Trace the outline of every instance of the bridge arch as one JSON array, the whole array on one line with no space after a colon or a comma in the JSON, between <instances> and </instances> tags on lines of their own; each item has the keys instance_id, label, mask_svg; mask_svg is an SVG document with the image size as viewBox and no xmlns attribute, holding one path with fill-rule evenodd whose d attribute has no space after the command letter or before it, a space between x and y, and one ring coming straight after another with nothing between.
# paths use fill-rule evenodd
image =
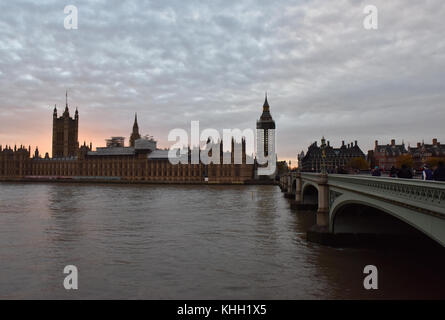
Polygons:
<instances>
[{"instance_id":1,"label":"bridge arch","mask_svg":"<svg viewBox=\"0 0 445 320\"><path fill-rule=\"evenodd\" d=\"M291 192L294 194L296 191L296 179L293 179L292 182Z\"/></svg>"},{"instance_id":2,"label":"bridge arch","mask_svg":"<svg viewBox=\"0 0 445 320\"><path fill-rule=\"evenodd\" d=\"M406 234L413 230L426 236L445 247L445 236L437 231L445 227L445 220L442 220L442 225L437 227L437 218L427 214L423 214L411 209L393 203L387 202L356 194L345 194L335 199L331 206L329 217L329 226L330 232L335 233L372 233L373 229L380 228L378 233L386 234L392 232L398 234ZM363 211L358 213L355 217L348 212L347 209L351 210L358 209ZM376 221L371 220L377 217ZM375 212L370 213L371 210ZM395 230L390 228L396 228Z\"/></svg>"},{"instance_id":3,"label":"bridge arch","mask_svg":"<svg viewBox=\"0 0 445 320\"><path fill-rule=\"evenodd\" d=\"M308 181L304 181L302 187L302 203L305 204L313 204L318 205L318 191L319 193L318 185L314 183Z\"/></svg>"}]
</instances>

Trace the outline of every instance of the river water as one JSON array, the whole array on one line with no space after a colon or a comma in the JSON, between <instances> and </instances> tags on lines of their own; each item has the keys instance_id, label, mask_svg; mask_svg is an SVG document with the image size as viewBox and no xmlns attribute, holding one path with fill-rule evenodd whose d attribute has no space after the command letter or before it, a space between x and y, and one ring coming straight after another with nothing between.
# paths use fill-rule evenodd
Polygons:
<instances>
[{"instance_id":1,"label":"river water","mask_svg":"<svg viewBox=\"0 0 445 320\"><path fill-rule=\"evenodd\" d=\"M0 298L15 299L29 298L84 299L318 299L378 299L445 298L445 263L442 251L412 250L406 247L364 248L334 248L306 242L306 230L315 223L315 212L294 212L277 186L230 186L116 185L20 183L0 183ZM378 290L365 290L363 286L363 270L366 265L375 265L378 270ZM75 265L78 270L78 290L66 290L63 286L65 265Z\"/></svg>"}]
</instances>

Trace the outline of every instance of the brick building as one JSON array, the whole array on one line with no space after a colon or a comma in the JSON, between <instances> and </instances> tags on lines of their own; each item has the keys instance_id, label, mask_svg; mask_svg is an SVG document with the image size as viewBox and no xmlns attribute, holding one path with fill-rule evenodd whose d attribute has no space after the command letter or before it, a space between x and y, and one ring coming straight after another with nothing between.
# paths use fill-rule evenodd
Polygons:
<instances>
[{"instance_id":1,"label":"brick building","mask_svg":"<svg viewBox=\"0 0 445 320\"><path fill-rule=\"evenodd\" d=\"M375 141L374 150L368 151L368 161L371 166L378 166L382 169L389 170L392 166L397 167L397 158L401 155L407 154L408 152L406 148L404 143L400 144L396 144L396 140L392 139L390 144L383 145L379 145L378 140Z\"/></svg>"},{"instance_id":2,"label":"brick building","mask_svg":"<svg viewBox=\"0 0 445 320\"><path fill-rule=\"evenodd\" d=\"M424 164L429 162L432 158L439 158L445 161L445 145L442 145L436 138L432 140L432 144L427 144L418 142L416 147L408 147L408 151L411 155L413 159L413 165L415 169L420 169Z\"/></svg>"}]
</instances>

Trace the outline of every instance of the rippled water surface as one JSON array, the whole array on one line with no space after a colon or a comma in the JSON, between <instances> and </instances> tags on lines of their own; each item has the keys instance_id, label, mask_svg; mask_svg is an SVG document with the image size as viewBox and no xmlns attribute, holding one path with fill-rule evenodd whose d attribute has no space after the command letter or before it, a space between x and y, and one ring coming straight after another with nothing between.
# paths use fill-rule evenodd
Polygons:
<instances>
[{"instance_id":1,"label":"rippled water surface","mask_svg":"<svg viewBox=\"0 0 445 320\"><path fill-rule=\"evenodd\" d=\"M0 298L60 298L203 299L282 299L445 298L445 266L443 254L435 252L412 251L408 248L366 249L337 249L309 243L305 240L305 232L315 221L315 212L298 212L291 210L288 201L276 186L184 186L148 185L32 184L0 183ZM374 291L363 290L363 267L368 264L375 264L379 271L379 289ZM79 290L69 292L63 288L63 268L71 263L79 269Z\"/></svg>"}]
</instances>

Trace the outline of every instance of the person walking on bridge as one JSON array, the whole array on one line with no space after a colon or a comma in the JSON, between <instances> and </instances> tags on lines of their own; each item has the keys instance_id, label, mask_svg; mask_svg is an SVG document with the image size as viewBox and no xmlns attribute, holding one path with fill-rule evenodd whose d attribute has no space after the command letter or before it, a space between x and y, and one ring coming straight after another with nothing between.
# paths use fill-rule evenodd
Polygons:
<instances>
[{"instance_id":1,"label":"person walking on bridge","mask_svg":"<svg viewBox=\"0 0 445 320\"><path fill-rule=\"evenodd\" d=\"M440 161L438 164L438 166L435 170L433 174L433 179L436 181L445 181L445 167L444 162Z\"/></svg>"},{"instance_id":2,"label":"person walking on bridge","mask_svg":"<svg viewBox=\"0 0 445 320\"><path fill-rule=\"evenodd\" d=\"M397 170L393 165L390 170L389 177L393 177L393 178L397 177Z\"/></svg>"},{"instance_id":3,"label":"person walking on bridge","mask_svg":"<svg viewBox=\"0 0 445 320\"><path fill-rule=\"evenodd\" d=\"M379 167L380 166L375 166L375 167L372 171L372 173L371 171L372 176L381 176L381 171Z\"/></svg>"},{"instance_id":4,"label":"person walking on bridge","mask_svg":"<svg viewBox=\"0 0 445 320\"><path fill-rule=\"evenodd\" d=\"M425 164L423 168L422 176L422 180L433 180L433 171Z\"/></svg>"},{"instance_id":5,"label":"person walking on bridge","mask_svg":"<svg viewBox=\"0 0 445 320\"><path fill-rule=\"evenodd\" d=\"M397 174L398 178L411 179L413 178L413 175L411 171L406 164L403 164L401 169L399 170Z\"/></svg>"}]
</instances>

